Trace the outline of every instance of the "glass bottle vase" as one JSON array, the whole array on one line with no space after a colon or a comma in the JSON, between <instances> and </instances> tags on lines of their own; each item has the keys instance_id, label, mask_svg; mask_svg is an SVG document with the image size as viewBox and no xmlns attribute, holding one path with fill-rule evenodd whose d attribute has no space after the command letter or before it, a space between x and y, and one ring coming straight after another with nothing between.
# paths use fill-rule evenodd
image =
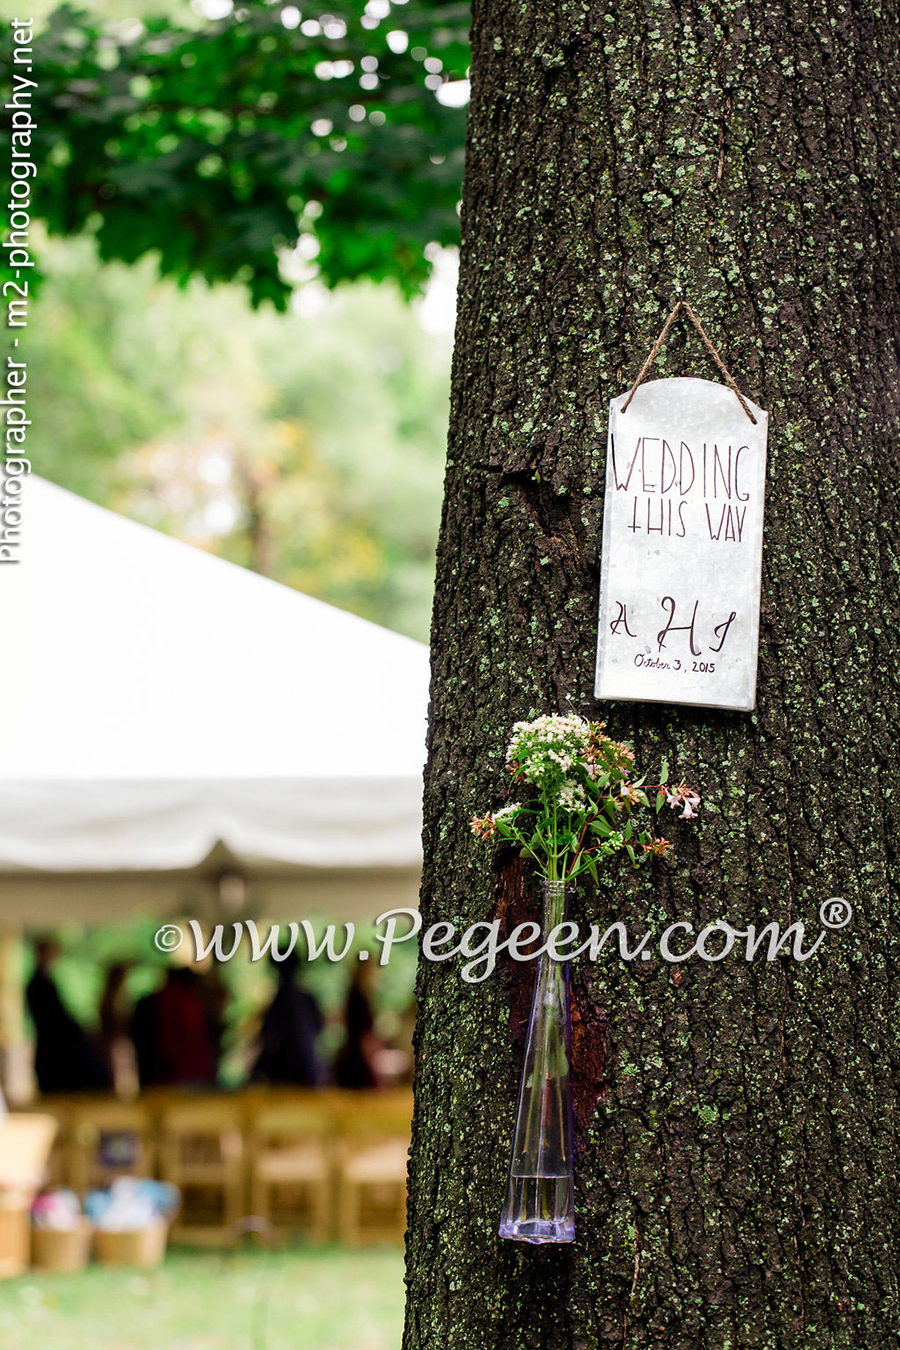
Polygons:
<instances>
[{"instance_id":1,"label":"glass bottle vase","mask_svg":"<svg viewBox=\"0 0 900 1350\"><path fill-rule=\"evenodd\" d=\"M499 1230L500 1237L532 1243L561 1243L574 1241L574 1226L571 1086L570 1081L571 1041L568 962L556 961L543 952L538 960L510 1159L507 1194ZM566 882L543 881L543 938L565 918Z\"/></svg>"}]
</instances>

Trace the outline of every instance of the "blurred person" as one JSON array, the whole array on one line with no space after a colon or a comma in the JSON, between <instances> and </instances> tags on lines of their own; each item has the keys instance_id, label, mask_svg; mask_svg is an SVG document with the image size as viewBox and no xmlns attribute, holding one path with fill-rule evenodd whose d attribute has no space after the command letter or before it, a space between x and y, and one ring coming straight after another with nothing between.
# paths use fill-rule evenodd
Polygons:
<instances>
[{"instance_id":1,"label":"blurred person","mask_svg":"<svg viewBox=\"0 0 900 1350\"><path fill-rule=\"evenodd\" d=\"M345 1041L335 1061L335 1082L340 1087L354 1089L376 1088L382 1084L376 1065L382 1044L374 1029L375 1021L370 997L374 980L374 967L367 961L358 962L350 982L344 1012L346 1032Z\"/></svg>"},{"instance_id":2,"label":"blurred person","mask_svg":"<svg viewBox=\"0 0 900 1350\"><path fill-rule=\"evenodd\" d=\"M301 966L300 958L293 950L282 960L270 959L276 971L278 983L276 992L263 1017L259 1038L259 1051L251 1073L251 1081L308 1087L321 1085L325 1076L317 1051L316 1044L323 1025L323 1020L316 998L295 981Z\"/></svg>"},{"instance_id":3,"label":"blurred person","mask_svg":"<svg viewBox=\"0 0 900 1350\"><path fill-rule=\"evenodd\" d=\"M155 1007L159 989L140 998L135 1004L131 1020L130 1033L134 1048L139 1086L143 1089L161 1084L163 1075L163 1067L161 1062L157 1036Z\"/></svg>"},{"instance_id":4,"label":"blurred person","mask_svg":"<svg viewBox=\"0 0 900 1350\"><path fill-rule=\"evenodd\" d=\"M131 1036L132 1014L127 1004L125 984L131 966L125 962L117 962L109 966L99 1006L99 1048L115 1091L120 1096L132 1096L137 1086L137 1069L135 1049Z\"/></svg>"},{"instance_id":5,"label":"blurred person","mask_svg":"<svg viewBox=\"0 0 900 1350\"><path fill-rule=\"evenodd\" d=\"M36 968L26 988L26 999L35 1030L35 1074L40 1092L45 1095L70 1092L108 1090L112 1084L111 1076L86 1032L65 1007L50 972L60 953L59 945L53 939L41 938L35 944Z\"/></svg>"},{"instance_id":6,"label":"blurred person","mask_svg":"<svg viewBox=\"0 0 900 1350\"><path fill-rule=\"evenodd\" d=\"M216 1057L207 1014L207 1008L199 976L192 968L171 967L161 988L137 1001L132 1022L132 1033L136 1052L140 1086L213 1086L216 1079Z\"/></svg>"}]
</instances>

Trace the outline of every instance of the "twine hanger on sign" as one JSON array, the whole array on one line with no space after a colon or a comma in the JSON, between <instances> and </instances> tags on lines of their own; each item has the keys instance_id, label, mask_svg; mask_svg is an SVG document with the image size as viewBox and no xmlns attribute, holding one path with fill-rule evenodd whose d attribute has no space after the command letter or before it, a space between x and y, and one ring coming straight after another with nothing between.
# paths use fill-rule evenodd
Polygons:
<instances>
[{"instance_id":1,"label":"twine hanger on sign","mask_svg":"<svg viewBox=\"0 0 900 1350\"><path fill-rule=\"evenodd\" d=\"M622 413L626 411L638 388L650 370L660 350L664 344L679 313L683 308L712 358L737 398L752 424L757 425L757 420L699 319L691 306L686 300L680 299L672 310L645 361L621 409Z\"/></svg>"}]
</instances>

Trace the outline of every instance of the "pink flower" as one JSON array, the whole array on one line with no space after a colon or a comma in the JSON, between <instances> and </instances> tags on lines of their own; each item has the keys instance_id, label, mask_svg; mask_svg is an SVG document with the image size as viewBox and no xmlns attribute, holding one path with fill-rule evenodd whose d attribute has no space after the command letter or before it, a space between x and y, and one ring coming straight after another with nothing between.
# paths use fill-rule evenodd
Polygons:
<instances>
[{"instance_id":1,"label":"pink flower","mask_svg":"<svg viewBox=\"0 0 900 1350\"><path fill-rule=\"evenodd\" d=\"M683 783L671 789L666 790L666 802L673 810L682 807L681 818L691 818L695 816L700 805L699 795Z\"/></svg>"}]
</instances>

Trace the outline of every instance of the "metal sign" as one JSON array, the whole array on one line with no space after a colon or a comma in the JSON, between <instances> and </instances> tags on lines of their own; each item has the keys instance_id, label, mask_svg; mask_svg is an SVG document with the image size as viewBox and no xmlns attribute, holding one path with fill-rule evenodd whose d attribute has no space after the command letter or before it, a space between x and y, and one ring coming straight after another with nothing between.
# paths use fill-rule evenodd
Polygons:
<instances>
[{"instance_id":1,"label":"metal sign","mask_svg":"<svg viewBox=\"0 0 900 1350\"><path fill-rule=\"evenodd\" d=\"M599 626L595 692L597 699L670 702L751 711L755 702L768 414L751 403L755 426L728 386L695 378L670 378L640 384L625 411L626 393L611 401L602 546Z\"/></svg>"}]
</instances>

